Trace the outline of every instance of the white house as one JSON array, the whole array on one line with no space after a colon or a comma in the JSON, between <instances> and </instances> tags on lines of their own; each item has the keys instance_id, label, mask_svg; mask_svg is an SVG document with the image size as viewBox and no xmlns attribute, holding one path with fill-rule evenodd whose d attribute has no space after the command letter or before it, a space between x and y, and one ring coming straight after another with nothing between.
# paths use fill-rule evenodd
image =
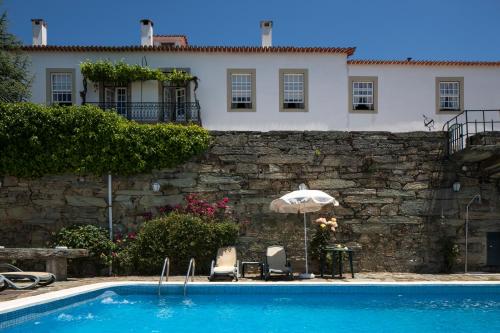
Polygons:
<instances>
[{"instance_id":1,"label":"white house","mask_svg":"<svg viewBox=\"0 0 500 333\"><path fill-rule=\"evenodd\" d=\"M423 119L437 130L448 120L467 109L500 109L500 62L460 61L370 60L351 59L356 49L352 47L288 47L272 46L272 21L261 21L262 46L191 46L185 36L153 35L153 21L141 20L141 44L132 46L56 46L47 44L47 28L44 20L32 20L34 45L22 47L31 57L33 77L32 101L45 104L60 103L81 104L84 85L79 66L82 61L111 60L143 65L164 70L182 69L199 78L198 86L175 87L156 81L134 82L126 87L88 84L85 102L96 103L105 109L111 107L125 116L138 121L172 121L201 120L202 125L211 130L246 130L259 131L282 130L385 130L393 132L427 130ZM499 118L499 112L492 112L489 117Z\"/></svg>"}]
</instances>

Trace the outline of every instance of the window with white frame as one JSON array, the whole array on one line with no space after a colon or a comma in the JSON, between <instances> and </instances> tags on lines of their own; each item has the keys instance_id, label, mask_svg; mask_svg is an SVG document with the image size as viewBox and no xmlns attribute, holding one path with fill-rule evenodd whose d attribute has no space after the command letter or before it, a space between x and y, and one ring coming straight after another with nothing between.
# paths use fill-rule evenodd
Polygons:
<instances>
[{"instance_id":1,"label":"window with white frame","mask_svg":"<svg viewBox=\"0 0 500 333\"><path fill-rule=\"evenodd\" d=\"M116 90L116 109L119 114L127 116L127 88L125 87L117 87Z\"/></svg>"},{"instance_id":2,"label":"window with white frame","mask_svg":"<svg viewBox=\"0 0 500 333\"><path fill-rule=\"evenodd\" d=\"M305 77L304 73L283 73L283 109L305 109Z\"/></svg>"},{"instance_id":3,"label":"window with white frame","mask_svg":"<svg viewBox=\"0 0 500 333\"><path fill-rule=\"evenodd\" d=\"M364 112L374 113L378 112L378 106L377 108L378 100L378 77L374 76L349 76L349 112Z\"/></svg>"},{"instance_id":4,"label":"window with white frame","mask_svg":"<svg viewBox=\"0 0 500 333\"><path fill-rule=\"evenodd\" d=\"M228 69L228 111L255 111L255 69Z\"/></svg>"},{"instance_id":5,"label":"window with white frame","mask_svg":"<svg viewBox=\"0 0 500 333\"><path fill-rule=\"evenodd\" d=\"M352 100L353 110L374 110L374 83L366 81L353 81L352 84Z\"/></svg>"},{"instance_id":6,"label":"window with white frame","mask_svg":"<svg viewBox=\"0 0 500 333\"><path fill-rule=\"evenodd\" d=\"M73 78L72 73L68 73L62 72L61 73L53 72L51 75L51 100L52 104L67 105L71 105L73 101Z\"/></svg>"},{"instance_id":7,"label":"window with white frame","mask_svg":"<svg viewBox=\"0 0 500 333\"><path fill-rule=\"evenodd\" d=\"M252 83L251 74L234 73L236 74L231 74L231 94L232 98L231 103L231 107L234 109L240 109L238 108L247 109L252 109Z\"/></svg>"},{"instance_id":8,"label":"window with white frame","mask_svg":"<svg viewBox=\"0 0 500 333\"><path fill-rule=\"evenodd\" d=\"M439 81L439 109L443 111L458 111L461 109L460 92L461 86L459 81Z\"/></svg>"}]
</instances>

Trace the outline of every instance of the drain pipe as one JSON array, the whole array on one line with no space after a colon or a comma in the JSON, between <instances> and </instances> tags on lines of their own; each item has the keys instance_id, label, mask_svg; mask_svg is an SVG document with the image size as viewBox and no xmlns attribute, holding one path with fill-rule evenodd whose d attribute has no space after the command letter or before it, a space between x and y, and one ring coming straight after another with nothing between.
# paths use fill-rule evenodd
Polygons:
<instances>
[{"instance_id":1,"label":"drain pipe","mask_svg":"<svg viewBox=\"0 0 500 333\"><path fill-rule=\"evenodd\" d=\"M108 173L108 216L109 236L110 240L113 241L113 226L112 205L112 177L111 173ZM109 268L109 274L111 277L112 273L112 263L110 263Z\"/></svg>"},{"instance_id":2,"label":"drain pipe","mask_svg":"<svg viewBox=\"0 0 500 333\"><path fill-rule=\"evenodd\" d=\"M465 263L464 272L467 273L468 271L468 239L469 219L469 207L476 199L479 204L483 203L481 201L481 196L480 194L476 194L470 201L467 205L466 208L465 232Z\"/></svg>"}]
</instances>

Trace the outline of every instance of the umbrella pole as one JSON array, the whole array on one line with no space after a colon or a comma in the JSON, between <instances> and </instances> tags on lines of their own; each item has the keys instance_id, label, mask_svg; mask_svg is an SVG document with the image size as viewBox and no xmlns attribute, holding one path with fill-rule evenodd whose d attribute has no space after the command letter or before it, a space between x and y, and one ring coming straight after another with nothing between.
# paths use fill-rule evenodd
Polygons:
<instances>
[{"instance_id":1,"label":"umbrella pole","mask_svg":"<svg viewBox=\"0 0 500 333\"><path fill-rule=\"evenodd\" d=\"M307 233L307 220L306 213L303 214L304 220L304 237L305 257L305 273L300 274L299 277L303 279L311 279L315 278L315 275L311 273L311 275L308 271L308 251L307 240L308 242Z\"/></svg>"}]
</instances>

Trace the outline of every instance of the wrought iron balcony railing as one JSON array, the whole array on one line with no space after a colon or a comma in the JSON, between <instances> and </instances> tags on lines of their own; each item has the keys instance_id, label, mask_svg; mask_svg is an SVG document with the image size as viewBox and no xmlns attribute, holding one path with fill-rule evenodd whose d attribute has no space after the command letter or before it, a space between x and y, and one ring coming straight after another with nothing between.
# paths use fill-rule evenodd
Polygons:
<instances>
[{"instance_id":1,"label":"wrought iron balcony railing","mask_svg":"<svg viewBox=\"0 0 500 333\"><path fill-rule=\"evenodd\" d=\"M448 132L448 154L450 155L465 148L468 143L468 139L473 135L484 132L493 132L500 131L500 110L466 110L445 123L442 130Z\"/></svg>"},{"instance_id":2,"label":"wrought iron balcony railing","mask_svg":"<svg viewBox=\"0 0 500 333\"><path fill-rule=\"evenodd\" d=\"M87 102L86 104L95 105L104 110L114 111L128 119L143 123L171 122L180 123L200 123L200 106L198 102L174 103L152 102Z\"/></svg>"}]
</instances>

